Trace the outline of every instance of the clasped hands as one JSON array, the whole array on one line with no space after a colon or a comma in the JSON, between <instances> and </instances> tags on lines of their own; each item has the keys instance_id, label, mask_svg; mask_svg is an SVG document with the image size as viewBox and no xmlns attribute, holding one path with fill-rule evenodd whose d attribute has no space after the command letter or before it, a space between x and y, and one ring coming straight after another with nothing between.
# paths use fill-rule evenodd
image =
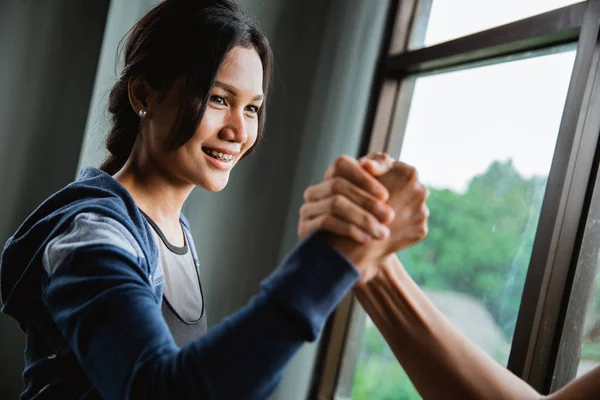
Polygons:
<instances>
[{"instance_id":1,"label":"clasped hands","mask_svg":"<svg viewBox=\"0 0 600 400\"><path fill-rule=\"evenodd\" d=\"M389 261L390 256L423 240L427 236L429 211L426 205L428 191L419 179L415 168L398 161L383 153L372 153L358 160L348 156L341 156L328 168L323 181L306 189L299 217L298 235L301 240L316 230L327 232L330 243L355 265L361 274L361 282L366 283L376 275Z\"/></svg>"}]
</instances>

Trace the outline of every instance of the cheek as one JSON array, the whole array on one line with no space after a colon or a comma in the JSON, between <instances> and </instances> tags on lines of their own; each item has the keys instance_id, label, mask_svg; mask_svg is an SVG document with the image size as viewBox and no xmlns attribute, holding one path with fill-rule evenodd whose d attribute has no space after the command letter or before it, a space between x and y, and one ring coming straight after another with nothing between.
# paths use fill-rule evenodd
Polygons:
<instances>
[{"instance_id":1,"label":"cheek","mask_svg":"<svg viewBox=\"0 0 600 400\"><path fill-rule=\"evenodd\" d=\"M204 139L217 135L223 124L222 118L220 114L210 109L207 109L197 130L193 138Z\"/></svg>"},{"instance_id":2,"label":"cheek","mask_svg":"<svg viewBox=\"0 0 600 400\"><path fill-rule=\"evenodd\" d=\"M245 144L245 147L246 151L252 147L257 141L258 137L258 123L256 122L252 122L247 125L247 136L248 134L247 140Z\"/></svg>"}]
</instances>

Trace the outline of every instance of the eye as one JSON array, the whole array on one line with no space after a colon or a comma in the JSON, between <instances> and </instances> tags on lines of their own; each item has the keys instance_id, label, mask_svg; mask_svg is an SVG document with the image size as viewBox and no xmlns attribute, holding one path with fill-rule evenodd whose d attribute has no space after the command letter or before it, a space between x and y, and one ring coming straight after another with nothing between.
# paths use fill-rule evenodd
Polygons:
<instances>
[{"instance_id":1,"label":"eye","mask_svg":"<svg viewBox=\"0 0 600 400\"><path fill-rule=\"evenodd\" d=\"M250 113L254 114L257 114L259 110L259 107L254 105L249 105L248 107L247 105L247 109Z\"/></svg>"},{"instance_id":2,"label":"eye","mask_svg":"<svg viewBox=\"0 0 600 400\"><path fill-rule=\"evenodd\" d=\"M225 98L222 97L217 95L212 95L209 100L217 104L222 105L226 105L226 101Z\"/></svg>"}]
</instances>

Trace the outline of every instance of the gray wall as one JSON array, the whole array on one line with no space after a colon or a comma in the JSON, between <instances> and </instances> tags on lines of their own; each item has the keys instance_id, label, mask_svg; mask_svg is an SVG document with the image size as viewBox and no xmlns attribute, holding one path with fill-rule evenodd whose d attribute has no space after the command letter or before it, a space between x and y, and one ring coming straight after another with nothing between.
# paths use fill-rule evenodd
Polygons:
<instances>
[{"instance_id":1,"label":"gray wall","mask_svg":"<svg viewBox=\"0 0 600 400\"><path fill-rule=\"evenodd\" d=\"M106 133L110 125L107 109L107 103L110 90L112 86L117 80L117 73L120 65L116 57L120 41L142 15L158 2L157 0L111 0L97 66L97 73L93 82L93 92L91 102L89 102L89 113L84 134L83 145L77 154L79 159L79 169L88 166L99 166L106 154L104 143Z\"/></svg>"},{"instance_id":2,"label":"gray wall","mask_svg":"<svg viewBox=\"0 0 600 400\"><path fill-rule=\"evenodd\" d=\"M98 59L109 0L80 1L76 0L48 0L0 1L0 244L4 243L21 222L44 198L70 181L76 170ZM23 363L23 336L12 320L0 314L0 399L16 399L22 387L20 375Z\"/></svg>"},{"instance_id":3,"label":"gray wall","mask_svg":"<svg viewBox=\"0 0 600 400\"><path fill-rule=\"evenodd\" d=\"M258 289L260 281L269 274L296 243L297 213L305 186L320 181L328 164L340 153L356 155L377 51L388 1L334 0L307 3L301 0L244 0L245 7L258 19L271 41L276 59L274 90L270 101L266 135L256 154L238 165L227 188L217 195L196 189L186 204L185 211L192 224L202 266L202 276L208 310L209 323L213 325L243 305ZM93 88L93 99L82 104L84 117L89 105L89 118L81 120L78 126L79 147L85 129L81 153L77 147L66 152L53 147L50 157L71 160L58 176L57 184L73 178L76 167L97 166L104 156L103 139L108 128L105 109L108 90L114 81L116 45L122 36L154 0L112 0L103 43L87 50L99 53L97 76L86 81L88 93ZM288 400L305 398L314 362L315 344L304 348L290 365L276 398ZM30 56L28 51L2 39L9 37L0 30L0 50L10 45L19 60ZM31 207L56 187L42 187L36 196L27 197ZM21 69L11 60L8 77L0 71L0 78L13 79ZM0 206L0 214L13 215L17 202ZM0 363L16 377L21 365ZM0 232L8 233L15 227L1 219ZM21 170L24 165L14 161L0 165ZM10 89L0 104L14 100L14 89ZM21 173L13 180L19 185L30 184ZM16 155L21 155L35 148L29 141ZM13 27L27 32L29 26L23 21ZM56 59L56 64L65 67L70 63ZM2 137L0 152L7 143ZM5 15L4 6L0 6L0 16ZM12 219L20 222L24 213ZM4 128L5 120L2 115L0 128ZM25 140L34 140L31 132ZM44 164L34 162L38 169ZM56 103L56 92L51 99Z\"/></svg>"}]
</instances>

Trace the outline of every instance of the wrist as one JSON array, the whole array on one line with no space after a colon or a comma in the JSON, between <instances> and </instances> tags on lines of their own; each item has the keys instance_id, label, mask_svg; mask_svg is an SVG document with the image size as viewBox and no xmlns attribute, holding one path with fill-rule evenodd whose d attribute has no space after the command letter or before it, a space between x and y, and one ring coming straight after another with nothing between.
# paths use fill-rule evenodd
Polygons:
<instances>
[{"instance_id":1,"label":"wrist","mask_svg":"<svg viewBox=\"0 0 600 400\"><path fill-rule=\"evenodd\" d=\"M377 285L378 282L388 280L390 275L395 275L397 276L406 273L402 264L396 254L393 253L383 257L372 264L366 274L361 274L361 278L355 287L356 290L365 289L372 285Z\"/></svg>"},{"instance_id":2,"label":"wrist","mask_svg":"<svg viewBox=\"0 0 600 400\"><path fill-rule=\"evenodd\" d=\"M386 263L387 257L374 257L369 250L368 245L362 245L358 244L352 240L337 235L329 234L327 237L328 242L359 270L361 277L359 282L368 282L376 275L379 268Z\"/></svg>"}]
</instances>

